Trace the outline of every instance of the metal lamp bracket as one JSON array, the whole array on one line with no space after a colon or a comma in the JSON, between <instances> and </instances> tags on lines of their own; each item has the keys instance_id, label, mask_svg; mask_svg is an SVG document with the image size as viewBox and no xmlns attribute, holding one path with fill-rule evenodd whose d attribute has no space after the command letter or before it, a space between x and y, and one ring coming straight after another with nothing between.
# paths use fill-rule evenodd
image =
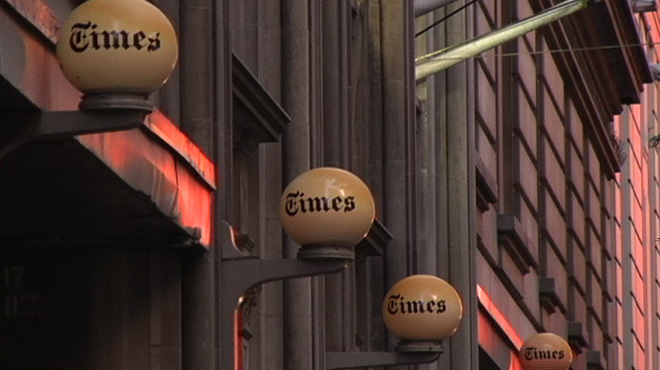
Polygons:
<instances>
[{"instance_id":1,"label":"metal lamp bracket","mask_svg":"<svg viewBox=\"0 0 660 370\"><path fill-rule=\"evenodd\" d=\"M52 112L30 111L15 111L2 113L4 123L0 127L0 159L20 145L30 141L70 137L78 135L125 130L138 127L143 124L144 119L150 111L143 109L122 109L114 108L108 109L77 111L56 111Z\"/></svg>"},{"instance_id":2,"label":"metal lamp bracket","mask_svg":"<svg viewBox=\"0 0 660 370\"><path fill-rule=\"evenodd\" d=\"M240 297L250 288L267 282L334 273L341 271L349 261L340 259L298 260L287 259L269 260L259 259L240 250L235 243L235 234L230 225L223 221L218 232L219 236L221 257L219 269L221 274L219 295L221 303L220 312L222 364L222 369L233 369L234 363L234 332L233 327L235 310L237 309Z\"/></svg>"},{"instance_id":3,"label":"metal lamp bracket","mask_svg":"<svg viewBox=\"0 0 660 370\"><path fill-rule=\"evenodd\" d=\"M267 282L286 279L334 273L341 271L349 261L335 258L311 260L294 260L290 259L274 260L267 260L259 259L240 249L236 244L237 235L230 225L223 221L219 233L221 260L220 272L221 276L220 287L221 306L220 321L222 336L222 369L232 369L234 365L234 332L233 328L234 316L240 297L250 288ZM431 346L427 348L409 352L330 352L325 354L326 369L337 369L429 363L437 360L442 352L441 347Z\"/></svg>"},{"instance_id":4,"label":"metal lamp bracket","mask_svg":"<svg viewBox=\"0 0 660 370\"><path fill-rule=\"evenodd\" d=\"M429 363L436 361L442 353L442 350L433 352L328 352L325 356L326 370L336 369L357 368L399 365L405 365Z\"/></svg>"}]
</instances>

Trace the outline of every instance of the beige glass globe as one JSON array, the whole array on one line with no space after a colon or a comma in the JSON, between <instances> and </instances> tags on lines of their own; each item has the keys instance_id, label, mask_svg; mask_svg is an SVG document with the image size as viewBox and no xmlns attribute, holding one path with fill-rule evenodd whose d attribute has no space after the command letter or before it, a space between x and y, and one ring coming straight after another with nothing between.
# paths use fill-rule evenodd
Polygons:
<instances>
[{"instance_id":1,"label":"beige glass globe","mask_svg":"<svg viewBox=\"0 0 660 370\"><path fill-rule=\"evenodd\" d=\"M365 237L370 229L375 217L375 204L369 188L360 178L348 171L342 169L329 167L322 167L310 170L296 177L286 188L283 193L280 204L280 215L283 228L295 242L305 248L306 245L332 245L352 247Z\"/></svg>"},{"instance_id":2,"label":"beige glass globe","mask_svg":"<svg viewBox=\"0 0 660 370\"><path fill-rule=\"evenodd\" d=\"M56 48L56 55L64 74L71 83L84 93L115 93L148 94L156 90L166 82L175 66L178 54L178 44L174 29L164 14L155 6L144 0L91 0L83 3L74 10L59 30Z\"/></svg>"},{"instance_id":3,"label":"beige glass globe","mask_svg":"<svg viewBox=\"0 0 660 370\"><path fill-rule=\"evenodd\" d=\"M402 341L435 342L441 342L452 335L457 329L463 314L462 302L456 290L448 283L439 277L431 275L414 275L405 278L396 283L388 292L383 303L382 314L386 325L391 332Z\"/></svg>"},{"instance_id":4,"label":"beige glass globe","mask_svg":"<svg viewBox=\"0 0 660 370\"><path fill-rule=\"evenodd\" d=\"M527 339L521 347L519 357L523 370L567 370L571 365L573 358L572 350L567 342L561 337L552 333L545 332L536 334Z\"/></svg>"}]
</instances>

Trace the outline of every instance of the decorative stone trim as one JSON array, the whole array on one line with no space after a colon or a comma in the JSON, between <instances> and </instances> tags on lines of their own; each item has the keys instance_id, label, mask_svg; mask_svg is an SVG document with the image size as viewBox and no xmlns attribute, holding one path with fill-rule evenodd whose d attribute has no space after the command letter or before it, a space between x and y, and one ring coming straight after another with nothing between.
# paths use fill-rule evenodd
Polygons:
<instances>
[{"instance_id":1,"label":"decorative stone trim","mask_svg":"<svg viewBox=\"0 0 660 370\"><path fill-rule=\"evenodd\" d=\"M530 267L538 267L537 263L533 256L529 251L527 245L529 244L527 236L523 233L522 228L515 216L510 214L498 214L497 221L498 243L507 251L522 274L526 274L530 272Z\"/></svg>"},{"instance_id":2,"label":"decorative stone trim","mask_svg":"<svg viewBox=\"0 0 660 370\"><path fill-rule=\"evenodd\" d=\"M497 184L490 172L486 167L479 155L475 155L476 185L477 192L476 196L477 200L477 205L480 211L484 212L489 209L489 204L497 202Z\"/></svg>"},{"instance_id":3,"label":"decorative stone trim","mask_svg":"<svg viewBox=\"0 0 660 370\"><path fill-rule=\"evenodd\" d=\"M291 119L281 107L269 94L256 78L236 55L232 54L232 84L234 121L234 141L235 149L247 154L253 151L260 142L279 142L280 135Z\"/></svg>"},{"instance_id":4,"label":"decorative stone trim","mask_svg":"<svg viewBox=\"0 0 660 370\"><path fill-rule=\"evenodd\" d=\"M255 255L255 252L258 253L256 246L256 244L252 238L247 234L236 233L234 241L238 249L245 253L249 255Z\"/></svg>"},{"instance_id":5,"label":"decorative stone trim","mask_svg":"<svg viewBox=\"0 0 660 370\"><path fill-rule=\"evenodd\" d=\"M632 9L634 13L640 13L653 12L657 10L658 9L657 4L655 0L632 0L631 3Z\"/></svg>"},{"instance_id":6,"label":"decorative stone trim","mask_svg":"<svg viewBox=\"0 0 660 370\"><path fill-rule=\"evenodd\" d=\"M582 348L586 348L589 344L586 339L584 331L583 324L579 322L568 322L568 341L571 346L576 352L578 354L582 353Z\"/></svg>"},{"instance_id":7,"label":"decorative stone trim","mask_svg":"<svg viewBox=\"0 0 660 370\"><path fill-rule=\"evenodd\" d=\"M566 313L567 309L559 297L556 292L555 286L555 282L554 278L544 277L539 277L539 295L541 304L547 312L551 314L556 312L556 309L559 309L562 313Z\"/></svg>"},{"instance_id":8,"label":"decorative stone trim","mask_svg":"<svg viewBox=\"0 0 660 370\"><path fill-rule=\"evenodd\" d=\"M392 235L382 223L377 219L375 219L366 237L361 240L355 247L356 257L377 256L383 256L386 247L392 239Z\"/></svg>"},{"instance_id":9,"label":"decorative stone trim","mask_svg":"<svg viewBox=\"0 0 660 370\"><path fill-rule=\"evenodd\" d=\"M590 350L588 351L587 352L587 369L590 370L606 370L605 363L600 351L596 351Z\"/></svg>"}]
</instances>

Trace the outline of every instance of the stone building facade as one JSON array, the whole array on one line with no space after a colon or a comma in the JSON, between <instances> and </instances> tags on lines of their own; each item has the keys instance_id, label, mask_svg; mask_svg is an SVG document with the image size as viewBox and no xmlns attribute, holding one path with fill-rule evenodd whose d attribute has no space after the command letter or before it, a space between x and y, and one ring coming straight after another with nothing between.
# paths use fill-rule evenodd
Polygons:
<instances>
[{"instance_id":1,"label":"stone building facade","mask_svg":"<svg viewBox=\"0 0 660 370\"><path fill-rule=\"evenodd\" d=\"M639 369L657 366L654 302L657 287L654 277L656 203L653 186L655 150L649 149L649 139L654 131L654 88L647 64L655 53L651 35L656 14L633 12L633 5L622 2L602 2L484 54L472 62L474 94L474 143L477 202L477 269L480 360L481 368L511 368L522 341L538 331L549 331L567 338L575 352L574 369ZM541 2L506 1L474 4L471 28L480 35L536 13L548 4ZM437 120L438 93L444 94L438 84L425 83L420 92L427 95L429 121ZM428 36L418 53L444 45L445 29ZM608 45L627 45L616 51Z\"/></svg>"},{"instance_id":2,"label":"stone building facade","mask_svg":"<svg viewBox=\"0 0 660 370\"><path fill-rule=\"evenodd\" d=\"M420 369L518 369L517 353L525 338L545 330L566 338L576 352L573 369L653 369L658 363L658 148L649 144L658 133L656 90L648 63L656 62L658 15L637 12L625 1L601 0L568 17L420 81L415 81L415 57L466 41L537 13L557 2L504 0L452 2L416 18L414 1L374 0L152 0L170 19L180 38L179 63L169 80L152 98L156 111L143 127L127 134L106 133L25 144L0 159L0 255L4 316L0 316L0 369L225 369L227 352L236 355L235 369L325 369L327 353L393 351L399 342L384 329L380 307L386 291L401 278L414 274L434 274L453 284L464 302L464 319L437 361ZM362 178L375 195L377 220L368 237L356 247L356 260L338 274L268 283L247 291L236 317L237 328L222 315L227 224L244 252L259 260L295 259L298 246L282 232L278 208L283 187L300 173L318 166L344 167ZM18 125L13 113L75 110L80 95L62 76L53 52L57 27L82 0L0 0L0 125ZM145 172L123 170L136 160L159 175L167 186L155 187Z\"/></svg>"}]
</instances>

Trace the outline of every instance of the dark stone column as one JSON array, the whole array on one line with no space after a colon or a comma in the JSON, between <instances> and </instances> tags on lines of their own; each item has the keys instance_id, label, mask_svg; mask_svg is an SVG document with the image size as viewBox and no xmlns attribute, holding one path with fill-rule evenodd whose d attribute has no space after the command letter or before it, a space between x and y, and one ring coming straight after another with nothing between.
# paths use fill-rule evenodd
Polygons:
<instances>
[{"instance_id":1,"label":"dark stone column","mask_svg":"<svg viewBox=\"0 0 660 370\"><path fill-rule=\"evenodd\" d=\"M292 119L282 139L283 163L283 187L297 176L310 168L310 31L308 27L310 2L306 0L289 0L281 3L282 19L282 106ZM310 278L285 281L283 290L284 296L283 318L284 368L288 370L312 370L312 299ZM285 234L283 248L283 258L296 258L298 246Z\"/></svg>"}]
</instances>

